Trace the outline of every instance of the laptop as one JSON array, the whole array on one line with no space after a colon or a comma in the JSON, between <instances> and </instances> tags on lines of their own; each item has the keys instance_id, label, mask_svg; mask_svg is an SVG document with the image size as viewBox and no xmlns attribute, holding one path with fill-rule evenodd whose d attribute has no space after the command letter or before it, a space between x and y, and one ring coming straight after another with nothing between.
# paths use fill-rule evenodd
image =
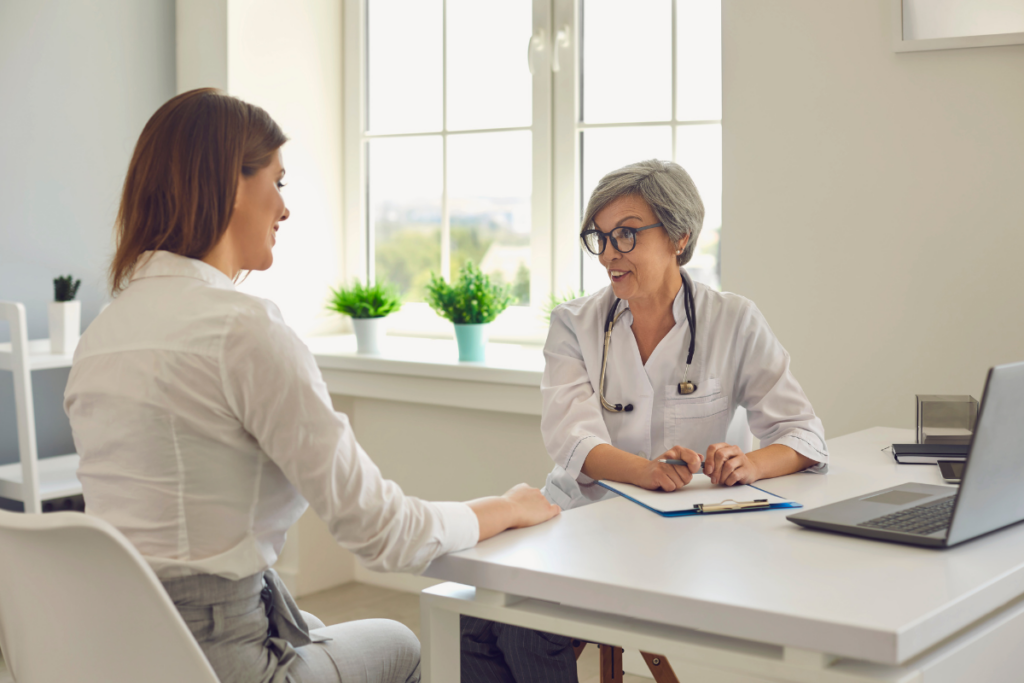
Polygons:
<instances>
[{"instance_id":1,"label":"laptop","mask_svg":"<svg viewBox=\"0 0 1024 683\"><path fill-rule=\"evenodd\" d=\"M1024 362L991 367L988 375L979 414L960 486L956 487L910 483L877 491L832 504L790 515L786 518L800 526L907 544L936 547L950 547L1015 523L1024 520L1024 418Z\"/></svg>"}]
</instances>

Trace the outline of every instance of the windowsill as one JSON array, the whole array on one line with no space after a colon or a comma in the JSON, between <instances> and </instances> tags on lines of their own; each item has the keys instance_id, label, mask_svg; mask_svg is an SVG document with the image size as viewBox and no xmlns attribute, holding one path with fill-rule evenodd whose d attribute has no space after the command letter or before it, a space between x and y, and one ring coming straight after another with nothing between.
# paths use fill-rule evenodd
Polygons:
<instances>
[{"instance_id":1,"label":"windowsill","mask_svg":"<svg viewBox=\"0 0 1024 683\"><path fill-rule=\"evenodd\" d=\"M305 338L305 342L313 354L331 393L355 397L535 415L540 415L540 382L544 366L542 346L490 342L487 347L487 360L483 362L459 362L456 341L394 336L385 336L378 355L357 354L354 334Z\"/></svg>"},{"instance_id":2,"label":"windowsill","mask_svg":"<svg viewBox=\"0 0 1024 683\"><path fill-rule=\"evenodd\" d=\"M539 309L522 306L510 306L498 316L496 320L489 324L488 335L490 340L508 344L543 345L548 331L548 325ZM454 329L451 322L441 317L424 302L410 302L403 305L401 310L388 316L385 323L386 331L390 335L452 340L454 336Z\"/></svg>"}]
</instances>

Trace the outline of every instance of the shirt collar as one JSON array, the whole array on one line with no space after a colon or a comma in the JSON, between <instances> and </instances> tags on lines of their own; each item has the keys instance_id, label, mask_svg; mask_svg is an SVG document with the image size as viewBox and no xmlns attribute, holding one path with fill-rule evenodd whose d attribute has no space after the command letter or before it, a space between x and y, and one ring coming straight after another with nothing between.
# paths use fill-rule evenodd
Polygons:
<instances>
[{"instance_id":1,"label":"shirt collar","mask_svg":"<svg viewBox=\"0 0 1024 683\"><path fill-rule=\"evenodd\" d=\"M139 257L138 264L131 277L131 281L152 277L191 277L201 280L214 287L220 289L235 290L234 284L228 276L218 269L200 260L183 256L166 251L146 251Z\"/></svg>"}]
</instances>

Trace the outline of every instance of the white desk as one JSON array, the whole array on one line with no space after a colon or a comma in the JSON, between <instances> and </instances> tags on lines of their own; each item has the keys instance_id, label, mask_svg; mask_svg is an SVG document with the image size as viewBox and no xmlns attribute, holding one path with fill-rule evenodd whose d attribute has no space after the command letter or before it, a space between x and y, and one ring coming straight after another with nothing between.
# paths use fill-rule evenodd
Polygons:
<instances>
[{"instance_id":1,"label":"white desk","mask_svg":"<svg viewBox=\"0 0 1024 683\"><path fill-rule=\"evenodd\" d=\"M626 500L614 499L567 512L545 525L504 533L471 549L435 560L425 575L452 582L425 591L421 597L424 668L428 681L458 681L458 614L466 614L664 655L684 681L898 681L1023 680L1019 644L1024 638L1024 527L1017 525L948 550L918 548L808 530L787 522L785 510L690 518L664 519ZM935 467L895 465L884 445L913 439L911 430L876 428L828 441L831 459L829 475L798 474L761 483L765 489L811 508L907 481L943 484Z\"/></svg>"}]
</instances>

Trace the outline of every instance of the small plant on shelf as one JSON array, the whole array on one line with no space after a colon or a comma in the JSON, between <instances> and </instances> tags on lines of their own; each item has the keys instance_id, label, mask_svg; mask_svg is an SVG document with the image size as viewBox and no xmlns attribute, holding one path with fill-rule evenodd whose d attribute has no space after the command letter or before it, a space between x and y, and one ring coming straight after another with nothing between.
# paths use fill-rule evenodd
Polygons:
<instances>
[{"instance_id":1,"label":"small plant on shelf","mask_svg":"<svg viewBox=\"0 0 1024 683\"><path fill-rule=\"evenodd\" d=\"M76 280L70 275L66 276L59 276L53 280L54 286L54 301L59 302L66 302L74 300L78 290L81 284L81 280Z\"/></svg>"},{"instance_id":2,"label":"small plant on shelf","mask_svg":"<svg viewBox=\"0 0 1024 683\"><path fill-rule=\"evenodd\" d=\"M384 334L384 320L386 316L399 310L402 305L401 298L392 286L386 283L364 284L357 280L350 286L331 290L331 297L327 305L328 310L352 317L358 352L362 354L377 354Z\"/></svg>"},{"instance_id":3,"label":"small plant on shelf","mask_svg":"<svg viewBox=\"0 0 1024 683\"><path fill-rule=\"evenodd\" d=\"M51 352L60 355L70 355L76 347L80 337L81 327L81 302L74 300L81 284L81 280L77 280L71 275L57 277L53 280L54 288L54 301L48 303L48 317Z\"/></svg>"},{"instance_id":4,"label":"small plant on shelf","mask_svg":"<svg viewBox=\"0 0 1024 683\"><path fill-rule=\"evenodd\" d=\"M486 325L491 322L515 300L508 285L496 284L469 260L460 270L458 279L452 284L447 283L435 273L431 273L431 279L426 288L426 302L440 315L454 324L458 343L460 360L483 361L486 345Z\"/></svg>"}]
</instances>

